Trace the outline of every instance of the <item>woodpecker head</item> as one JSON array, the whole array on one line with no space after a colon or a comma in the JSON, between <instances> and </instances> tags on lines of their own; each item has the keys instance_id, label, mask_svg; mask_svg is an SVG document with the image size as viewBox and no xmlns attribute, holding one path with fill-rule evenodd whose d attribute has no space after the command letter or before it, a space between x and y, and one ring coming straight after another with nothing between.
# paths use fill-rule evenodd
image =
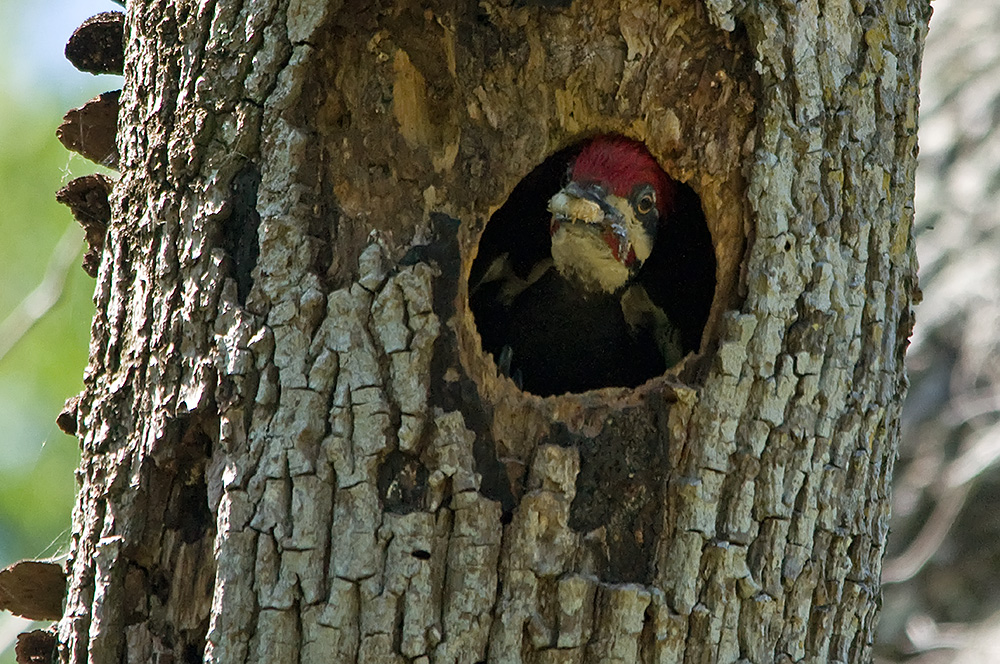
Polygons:
<instances>
[{"instance_id":1,"label":"woodpecker head","mask_svg":"<svg viewBox=\"0 0 1000 664\"><path fill-rule=\"evenodd\" d=\"M564 277L578 281L584 289L593 291L616 292L631 280L651 253L657 232L657 226L672 210L676 184L661 168L642 143L619 136L598 136L585 145L570 167L570 182L549 200L552 255L556 267Z\"/></svg>"}]
</instances>

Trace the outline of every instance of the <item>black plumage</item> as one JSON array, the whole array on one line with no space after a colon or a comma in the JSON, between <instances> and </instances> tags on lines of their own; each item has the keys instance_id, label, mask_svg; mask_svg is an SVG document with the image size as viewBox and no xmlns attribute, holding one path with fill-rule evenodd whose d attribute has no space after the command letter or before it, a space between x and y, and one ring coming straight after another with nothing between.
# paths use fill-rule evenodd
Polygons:
<instances>
[{"instance_id":1,"label":"black plumage","mask_svg":"<svg viewBox=\"0 0 1000 664\"><path fill-rule=\"evenodd\" d=\"M545 395L585 391L606 386L635 386L665 371L664 359L658 351L651 327L641 327L634 334L623 316L620 296L616 294L584 292L553 268L515 299L507 310L503 346L510 349L511 374L519 378L523 389L534 394Z\"/></svg>"}]
</instances>

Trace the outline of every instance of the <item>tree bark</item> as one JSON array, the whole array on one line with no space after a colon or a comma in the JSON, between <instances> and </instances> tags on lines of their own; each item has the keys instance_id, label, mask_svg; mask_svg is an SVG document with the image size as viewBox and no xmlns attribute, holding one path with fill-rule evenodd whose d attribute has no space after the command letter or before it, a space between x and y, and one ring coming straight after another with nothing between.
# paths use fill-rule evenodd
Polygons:
<instances>
[{"instance_id":1,"label":"tree bark","mask_svg":"<svg viewBox=\"0 0 1000 664\"><path fill-rule=\"evenodd\" d=\"M929 11L926 1L690 2L455 3L378 5L297 0L157 1L129 4L118 141L122 174L98 280L90 363L77 413L83 454L60 649L64 662L191 661L479 662L864 661L870 660L901 398L916 272L911 231L919 62ZM622 133L643 141L668 171L699 193L717 253L717 290L699 354L643 386L544 398L521 392L482 351L468 303L468 275L484 225L522 177L556 151L594 133Z\"/></svg>"}]
</instances>

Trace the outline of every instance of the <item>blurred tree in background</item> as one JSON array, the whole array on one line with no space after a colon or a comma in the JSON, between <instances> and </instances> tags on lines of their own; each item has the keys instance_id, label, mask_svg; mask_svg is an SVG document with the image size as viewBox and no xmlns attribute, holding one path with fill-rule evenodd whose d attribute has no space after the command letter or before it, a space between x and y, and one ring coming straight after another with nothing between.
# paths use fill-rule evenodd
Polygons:
<instances>
[{"instance_id":1,"label":"blurred tree in background","mask_svg":"<svg viewBox=\"0 0 1000 664\"><path fill-rule=\"evenodd\" d=\"M75 440L58 431L54 420L66 399L80 391L88 349L94 282L80 267L84 235L67 208L55 202L54 193L74 177L95 171L94 165L66 151L55 138L55 130L65 112L118 83L116 78L97 78L77 71L62 57L63 46L75 27L93 13L120 8L106 0L50 0L28 3L0 0L0 265L0 569L21 558L39 558L59 555L66 543L76 485L74 473L80 454ZM8 613L0 613L0 653L23 626ZM57 302L22 336L25 325L49 305L44 296L57 296ZM0 655L0 663L14 662L12 651Z\"/></svg>"},{"instance_id":2,"label":"blurred tree in background","mask_svg":"<svg viewBox=\"0 0 1000 664\"><path fill-rule=\"evenodd\" d=\"M904 412L902 443L894 475L892 533L883 570L884 598L880 637L886 662L1000 662L1000 438L1000 0L935 0L921 77L920 158L916 184L916 234L924 303L918 306L915 331L907 359L911 388Z\"/></svg>"}]
</instances>

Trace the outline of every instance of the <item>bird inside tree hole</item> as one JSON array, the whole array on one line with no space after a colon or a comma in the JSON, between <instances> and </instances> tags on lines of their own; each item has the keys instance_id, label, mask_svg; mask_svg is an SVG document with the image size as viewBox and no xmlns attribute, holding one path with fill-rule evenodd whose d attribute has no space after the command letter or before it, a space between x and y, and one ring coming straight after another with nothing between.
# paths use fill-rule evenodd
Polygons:
<instances>
[{"instance_id":1,"label":"bird inside tree hole","mask_svg":"<svg viewBox=\"0 0 1000 664\"><path fill-rule=\"evenodd\" d=\"M524 390L540 396L582 392L605 387L635 387L663 373L699 347L715 291L716 261L711 237L698 197L692 189L667 175L642 143L619 136L601 135L556 152L522 179L489 221L483 233L469 279L470 304L485 352L492 353L498 368Z\"/></svg>"}]
</instances>

